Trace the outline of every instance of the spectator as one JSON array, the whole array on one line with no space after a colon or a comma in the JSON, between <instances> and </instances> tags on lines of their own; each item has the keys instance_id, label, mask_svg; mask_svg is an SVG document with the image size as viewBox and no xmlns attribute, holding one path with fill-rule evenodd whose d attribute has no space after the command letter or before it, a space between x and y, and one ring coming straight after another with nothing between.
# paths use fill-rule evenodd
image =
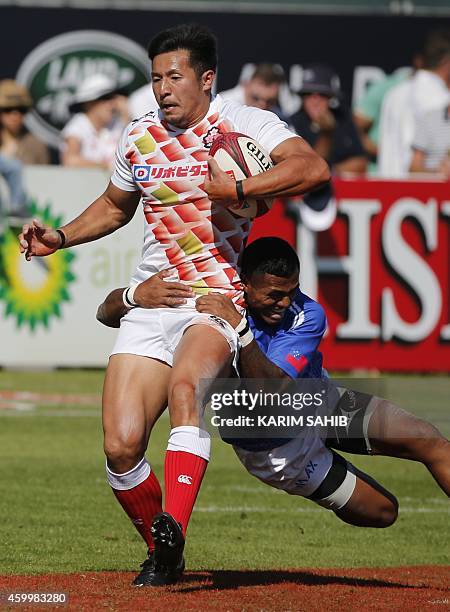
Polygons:
<instances>
[{"instance_id":1,"label":"spectator","mask_svg":"<svg viewBox=\"0 0 450 612\"><path fill-rule=\"evenodd\" d=\"M427 173L439 173L449 180L450 176L450 106L445 107L425 114L423 118L417 123L412 145L413 151L410 172Z\"/></svg>"},{"instance_id":2,"label":"spectator","mask_svg":"<svg viewBox=\"0 0 450 612\"><path fill-rule=\"evenodd\" d=\"M27 209L26 204L27 200L22 177L22 163L18 159L10 158L0 154L0 175L4 180L8 188L9 195L7 203L2 195L2 191L0 188L0 234L3 229L3 220L8 219L9 225L14 224L20 225L27 216Z\"/></svg>"},{"instance_id":3,"label":"spectator","mask_svg":"<svg viewBox=\"0 0 450 612\"><path fill-rule=\"evenodd\" d=\"M26 129L24 122L25 116L32 106L32 99L27 89L13 80L5 79L0 82L0 154L8 158L14 159L26 164L49 164L50 158L48 148Z\"/></svg>"},{"instance_id":4,"label":"spectator","mask_svg":"<svg viewBox=\"0 0 450 612\"><path fill-rule=\"evenodd\" d=\"M397 85L404 82L410 75L413 70L410 68L402 68L376 82L371 84L363 96L358 102L353 114L353 120L359 131L360 137L367 156L370 161L369 168L372 173L377 173L377 163L381 110L383 99L390 90Z\"/></svg>"},{"instance_id":5,"label":"spectator","mask_svg":"<svg viewBox=\"0 0 450 612\"><path fill-rule=\"evenodd\" d=\"M113 166L115 155L115 149L119 140L121 132L128 120L127 111L123 103L123 99L115 82L109 77L103 74L95 74L88 77L81 83L76 92L70 110L77 113L69 121L62 131L63 143L61 149L61 158L64 166L77 167L95 167L109 169Z\"/></svg>"},{"instance_id":6,"label":"spectator","mask_svg":"<svg viewBox=\"0 0 450 612\"><path fill-rule=\"evenodd\" d=\"M303 137L329 164L334 174L352 173L357 174L364 174L367 166L367 160L356 128L352 120L350 112L344 107L339 77L330 67L322 65L314 65L304 69L302 86L299 92L302 98L302 109L291 117L291 122L297 133Z\"/></svg>"},{"instance_id":7,"label":"spectator","mask_svg":"<svg viewBox=\"0 0 450 612\"><path fill-rule=\"evenodd\" d=\"M280 118L285 119L299 108L298 97L290 92L286 83L285 74L282 67L278 64L266 63L257 64L252 72L250 78L245 79L232 89L221 92L221 96L227 100L232 100L239 103L259 108L263 110L270 110L276 113Z\"/></svg>"},{"instance_id":8,"label":"spectator","mask_svg":"<svg viewBox=\"0 0 450 612\"><path fill-rule=\"evenodd\" d=\"M400 178L407 176L411 165L412 157L412 144L416 125L426 113L446 107L450 102L450 29L432 31L425 42L422 54L423 68L418 70L407 82L399 84L387 94L383 103L380 124L379 161L379 174L385 177Z\"/></svg>"}]
</instances>

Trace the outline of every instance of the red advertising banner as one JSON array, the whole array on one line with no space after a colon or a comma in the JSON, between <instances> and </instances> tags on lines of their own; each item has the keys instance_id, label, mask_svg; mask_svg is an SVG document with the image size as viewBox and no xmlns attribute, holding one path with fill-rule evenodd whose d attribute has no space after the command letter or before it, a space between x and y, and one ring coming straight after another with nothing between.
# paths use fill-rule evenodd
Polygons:
<instances>
[{"instance_id":1,"label":"red advertising banner","mask_svg":"<svg viewBox=\"0 0 450 612\"><path fill-rule=\"evenodd\" d=\"M340 180L334 182L339 215L330 230L315 235L300 226L297 232L297 247L302 261L301 282L302 289L321 303L327 312L329 330L321 346L327 368L341 370L360 368L390 371L450 371L450 183L417 181ZM282 204L278 203L270 213L258 221L252 236L275 234L294 243L294 223L284 217Z\"/></svg>"}]
</instances>

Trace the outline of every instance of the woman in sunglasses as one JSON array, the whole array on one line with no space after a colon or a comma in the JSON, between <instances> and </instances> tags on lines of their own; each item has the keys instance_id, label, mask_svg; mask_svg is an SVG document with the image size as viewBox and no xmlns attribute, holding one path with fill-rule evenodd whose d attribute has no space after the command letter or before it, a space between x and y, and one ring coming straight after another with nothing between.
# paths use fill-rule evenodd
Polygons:
<instances>
[{"instance_id":1,"label":"woman in sunglasses","mask_svg":"<svg viewBox=\"0 0 450 612\"><path fill-rule=\"evenodd\" d=\"M18 160L25 164L50 164L50 157L48 147L26 129L25 122L25 117L32 106L32 99L27 89L10 78L0 81L0 154L6 157Z\"/></svg>"}]
</instances>

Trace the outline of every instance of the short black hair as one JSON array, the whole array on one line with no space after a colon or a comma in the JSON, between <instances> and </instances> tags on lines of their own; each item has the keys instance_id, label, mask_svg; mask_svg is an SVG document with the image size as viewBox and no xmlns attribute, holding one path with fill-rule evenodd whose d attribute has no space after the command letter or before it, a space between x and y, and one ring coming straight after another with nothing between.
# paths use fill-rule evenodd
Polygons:
<instances>
[{"instance_id":1,"label":"short black hair","mask_svg":"<svg viewBox=\"0 0 450 612\"><path fill-rule=\"evenodd\" d=\"M241 266L242 275L249 279L253 273L265 273L281 277L288 278L292 277L295 273L299 274L300 270L300 264L298 256L294 249L285 241L279 238L273 237L264 237L256 240L246 247L242 255Z\"/></svg>"},{"instance_id":2,"label":"short black hair","mask_svg":"<svg viewBox=\"0 0 450 612\"><path fill-rule=\"evenodd\" d=\"M215 36L207 27L193 23L175 26L158 33L150 42L148 48L148 54L152 62L156 55L182 49L189 51L190 64L199 77L207 70L211 70L216 71L217 65L217 41Z\"/></svg>"}]
</instances>

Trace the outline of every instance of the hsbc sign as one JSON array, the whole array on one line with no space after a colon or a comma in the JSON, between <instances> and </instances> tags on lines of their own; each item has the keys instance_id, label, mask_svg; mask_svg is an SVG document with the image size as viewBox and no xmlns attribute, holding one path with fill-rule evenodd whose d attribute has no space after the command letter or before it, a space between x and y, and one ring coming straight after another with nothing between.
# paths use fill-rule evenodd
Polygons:
<instances>
[{"instance_id":1,"label":"hsbc sign","mask_svg":"<svg viewBox=\"0 0 450 612\"><path fill-rule=\"evenodd\" d=\"M304 228L299 229L299 250L302 263L301 285L305 292L319 299L326 309L329 322L329 333L322 346L328 368L365 367L407 370L450 370L450 311L449 307L450 183L434 183L338 180L335 184L339 215L337 221L329 231L314 236Z\"/></svg>"},{"instance_id":2,"label":"hsbc sign","mask_svg":"<svg viewBox=\"0 0 450 612\"><path fill-rule=\"evenodd\" d=\"M328 332L321 346L327 367L334 369L369 368L410 371L450 371L450 183L416 182L395 182L368 180L336 180L334 184L338 208L338 218L330 230L315 235L300 225L297 234L297 246L301 261L300 285L303 291L320 302L326 310L329 326ZM260 221L268 224L266 230L259 226L258 235L268 233L277 223L270 213Z\"/></svg>"}]
</instances>

